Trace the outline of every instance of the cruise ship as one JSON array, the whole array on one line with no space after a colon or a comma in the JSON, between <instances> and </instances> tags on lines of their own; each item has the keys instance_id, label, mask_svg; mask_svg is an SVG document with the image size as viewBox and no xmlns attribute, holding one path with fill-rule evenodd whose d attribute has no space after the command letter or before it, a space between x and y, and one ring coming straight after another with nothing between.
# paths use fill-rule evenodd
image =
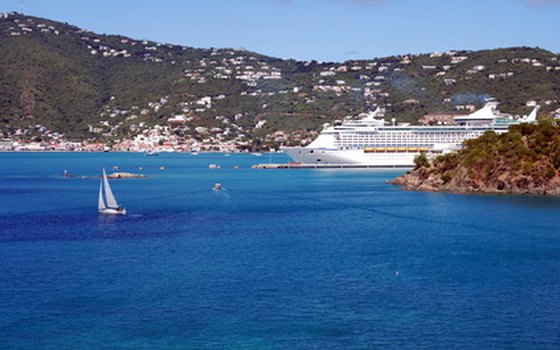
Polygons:
<instances>
[{"instance_id":1,"label":"cruise ship","mask_svg":"<svg viewBox=\"0 0 560 350\"><path fill-rule=\"evenodd\" d=\"M307 164L346 164L365 165L373 167L414 167L414 158L422 152L432 155L444 153L459 149L465 140L479 137L485 132L491 130L497 133L505 133L510 125L526 122L530 123L536 121L538 106L527 116L517 119L501 114L497 109L497 103L489 102L483 108L467 115L453 117L454 125L419 126L403 125L389 125L384 119L382 109L378 107L375 112L370 112L360 119L346 121L339 125L327 126L313 142L304 147L282 147L283 151L295 162Z\"/></svg>"}]
</instances>

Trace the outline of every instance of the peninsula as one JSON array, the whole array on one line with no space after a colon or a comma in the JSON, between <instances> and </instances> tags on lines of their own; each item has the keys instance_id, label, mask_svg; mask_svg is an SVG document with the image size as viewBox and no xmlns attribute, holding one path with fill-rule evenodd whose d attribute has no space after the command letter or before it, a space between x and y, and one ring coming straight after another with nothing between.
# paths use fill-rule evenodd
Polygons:
<instances>
[{"instance_id":1,"label":"peninsula","mask_svg":"<svg viewBox=\"0 0 560 350\"><path fill-rule=\"evenodd\" d=\"M415 159L415 169L391 181L392 184L399 185L408 190L439 192L505 194L560 195L560 127L551 120L545 119L536 124L522 124L511 126L508 132L500 135L490 131L478 138L466 141L460 151L444 155L430 160L424 153Z\"/></svg>"}]
</instances>

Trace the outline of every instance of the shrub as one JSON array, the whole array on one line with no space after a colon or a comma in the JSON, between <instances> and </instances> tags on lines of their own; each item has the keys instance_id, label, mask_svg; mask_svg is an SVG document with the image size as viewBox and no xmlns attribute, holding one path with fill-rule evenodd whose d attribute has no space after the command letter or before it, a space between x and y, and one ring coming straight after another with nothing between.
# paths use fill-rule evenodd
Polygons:
<instances>
[{"instance_id":1,"label":"shrub","mask_svg":"<svg viewBox=\"0 0 560 350\"><path fill-rule=\"evenodd\" d=\"M430 163L425 152L423 152L414 158L415 170L416 170L423 167L428 168L430 167Z\"/></svg>"}]
</instances>

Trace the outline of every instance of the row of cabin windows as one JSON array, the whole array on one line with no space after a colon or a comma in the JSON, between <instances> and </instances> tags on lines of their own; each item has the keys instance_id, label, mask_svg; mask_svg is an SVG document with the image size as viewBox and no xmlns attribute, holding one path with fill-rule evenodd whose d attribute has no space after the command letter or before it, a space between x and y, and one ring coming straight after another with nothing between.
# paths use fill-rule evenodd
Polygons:
<instances>
[{"instance_id":1,"label":"row of cabin windows","mask_svg":"<svg viewBox=\"0 0 560 350\"><path fill-rule=\"evenodd\" d=\"M416 141L414 142L431 141L435 142L442 141L450 141L461 142L469 138L467 137L433 137L411 138L403 138L391 137L393 138L379 139L373 139L351 138L345 138L335 141L341 143L355 142L366 143L384 143L388 141Z\"/></svg>"},{"instance_id":2,"label":"row of cabin windows","mask_svg":"<svg viewBox=\"0 0 560 350\"><path fill-rule=\"evenodd\" d=\"M338 138L372 138L381 139L385 138L404 137L408 138L431 137L469 137L481 135L481 133L472 133L464 134L466 133L458 134L445 134L428 133L424 134L401 134L383 135L385 136L377 135L358 135L354 134L346 135L339 135Z\"/></svg>"},{"instance_id":3,"label":"row of cabin windows","mask_svg":"<svg viewBox=\"0 0 560 350\"><path fill-rule=\"evenodd\" d=\"M375 139L398 138L414 139L430 137L431 138L468 138L482 135L479 133L472 133L470 134L432 134L414 135L404 134L392 135L388 135L384 137L381 137L373 135L368 136L354 135L343 135L339 136L339 139Z\"/></svg>"}]
</instances>

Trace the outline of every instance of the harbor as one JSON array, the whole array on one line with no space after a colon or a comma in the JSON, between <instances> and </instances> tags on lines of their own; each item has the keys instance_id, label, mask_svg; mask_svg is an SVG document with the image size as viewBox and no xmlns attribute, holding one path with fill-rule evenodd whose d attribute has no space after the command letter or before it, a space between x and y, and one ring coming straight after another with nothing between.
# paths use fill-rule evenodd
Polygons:
<instances>
[{"instance_id":1,"label":"harbor","mask_svg":"<svg viewBox=\"0 0 560 350\"><path fill-rule=\"evenodd\" d=\"M333 0L96 1L73 7L70 1L11 0L0 9L0 271L0 350L290 349L352 350L359 349L523 349L560 350L560 39L560 0L458 1Z\"/></svg>"},{"instance_id":2,"label":"harbor","mask_svg":"<svg viewBox=\"0 0 560 350\"><path fill-rule=\"evenodd\" d=\"M0 344L3 349L160 349L175 343L171 349L223 348L260 349L338 349L380 347L390 342L389 348L470 349L500 348L557 350L560 232L560 200L541 196L465 196L405 191L384 182L401 174L405 170L254 170L250 165L268 162L269 154L258 160L251 154L203 154L193 157L180 153L161 154L157 157L146 157L141 153L21 153L0 153L0 162L11 165L2 172L0 253L2 257L0 307L4 320ZM127 209L126 215L99 214L100 169L112 170L115 164L123 171L137 172L142 165L146 179L108 180L119 205ZM58 169L67 169L70 174L88 175L88 179L65 180ZM289 163L285 154L271 154L273 164ZM70 329L77 334L65 338L52 329ZM346 346L349 338L358 333L359 341ZM334 334L323 341L324 329ZM207 164L219 164L221 169L209 169ZM466 330L454 325L458 322L469 326ZM519 331L529 318L531 326ZM430 336L426 336L426 324L430 325ZM311 330L299 334L294 329ZM527 346L509 346L516 342ZM157 322L148 321L156 314Z\"/></svg>"}]
</instances>

